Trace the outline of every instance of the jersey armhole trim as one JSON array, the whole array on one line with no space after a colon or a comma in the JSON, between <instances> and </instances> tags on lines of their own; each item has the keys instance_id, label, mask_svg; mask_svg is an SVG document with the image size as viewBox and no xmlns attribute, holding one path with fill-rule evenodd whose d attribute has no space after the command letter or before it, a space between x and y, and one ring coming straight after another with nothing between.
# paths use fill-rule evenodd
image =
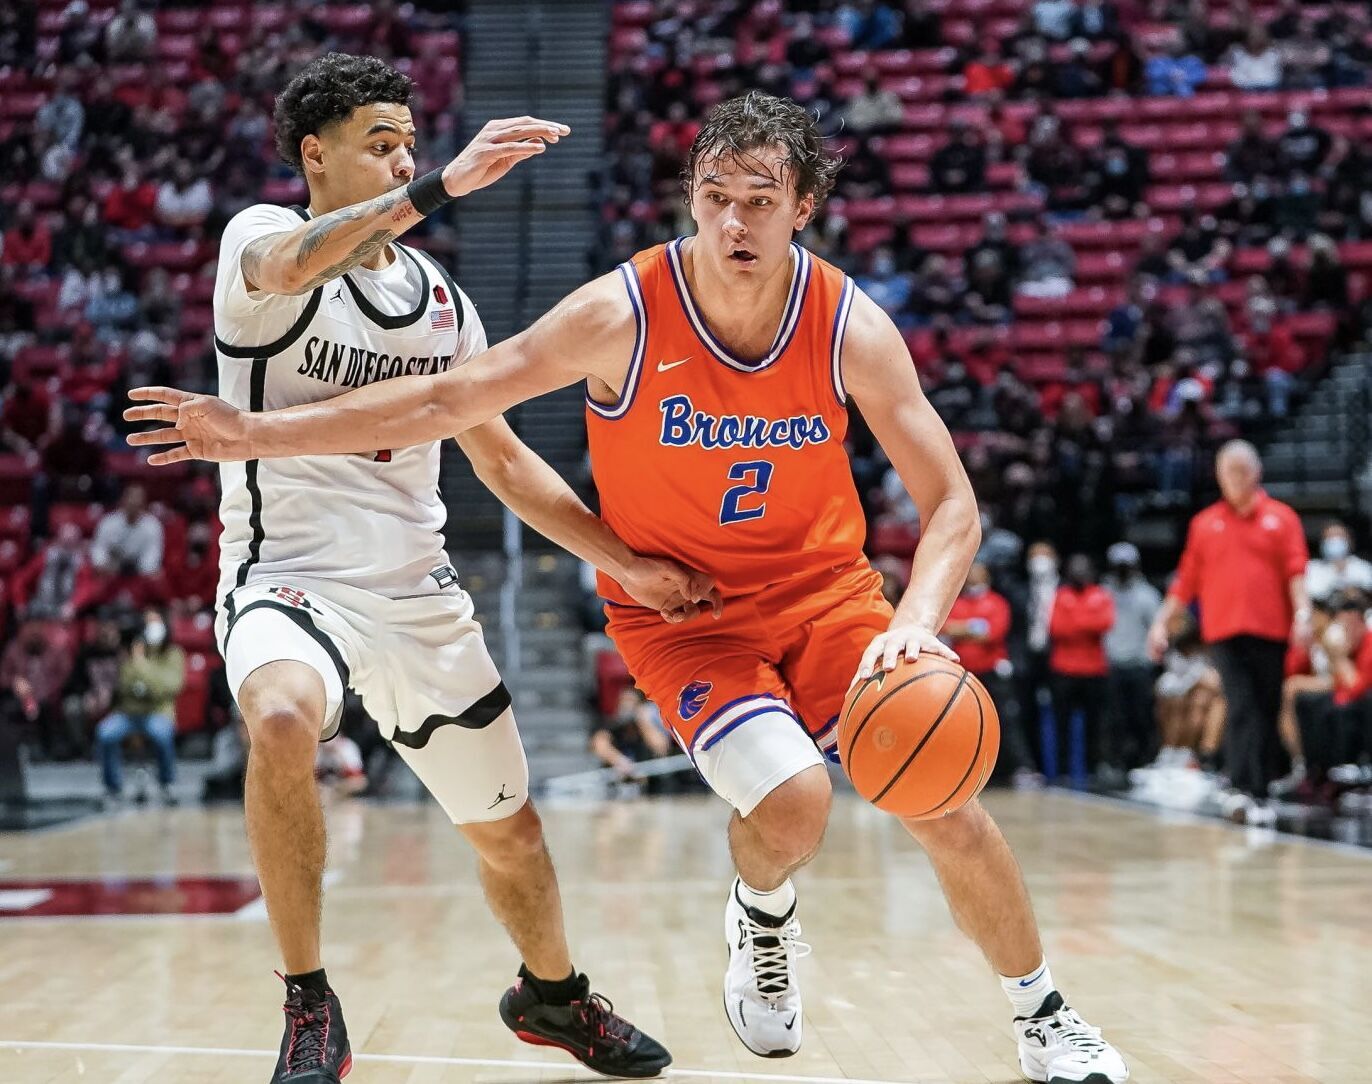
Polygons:
<instances>
[{"instance_id":1,"label":"jersey armhole trim","mask_svg":"<svg viewBox=\"0 0 1372 1084\"><path fill-rule=\"evenodd\" d=\"M635 342L624 384L617 401L612 406L595 401L586 391L586 401L589 409L606 420L616 420L623 417L633 405L641 379L644 357L646 350L647 328L646 308L643 301L641 285L637 271L632 262L626 262L617 268L623 279L635 320Z\"/></svg>"},{"instance_id":2,"label":"jersey armhole trim","mask_svg":"<svg viewBox=\"0 0 1372 1084\"><path fill-rule=\"evenodd\" d=\"M277 340L266 345L250 346L231 346L215 335L214 341L215 349L228 358L243 360L253 360L280 353L287 349L302 335L314 318L322 301L323 287L319 286L313 291L309 300L294 324Z\"/></svg>"},{"instance_id":3,"label":"jersey armhole trim","mask_svg":"<svg viewBox=\"0 0 1372 1084\"><path fill-rule=\"evenodd\" d=\"M853 280L845 274L838 306L835 313L831 344L831 372L832 386L839 405L846 407L848 397L842 375L842 347L855 290Z\"/></svg>"}]
</instances>

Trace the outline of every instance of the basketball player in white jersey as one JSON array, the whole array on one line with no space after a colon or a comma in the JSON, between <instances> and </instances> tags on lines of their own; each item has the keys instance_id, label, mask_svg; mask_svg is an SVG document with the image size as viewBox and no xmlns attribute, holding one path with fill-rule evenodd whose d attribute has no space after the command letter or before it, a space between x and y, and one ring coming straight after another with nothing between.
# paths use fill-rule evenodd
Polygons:
<instances>
[{"instance_id":1,"label":"basketball player in white jersey","mask_svg":"<svg viewBox=\"0 0 1372 1084\"><path fill-rule=\"evenodd\" d=\"M321 966L320 927L325 831L314 776L315 744L336 734L345 688L356 688L382 732L476 849L487 900L524 957L519 979L501 1003L501 1016L524 1041L561 1047L595 1070L618 1076L653 1076L671 1061L666 1049L617 1015L572 966L565 937L557 882L528 793L527 767L507 690L487 653L471 603L441 547L445 509L438 493L439 447L430 443L395 450L230 464L222 470L222 561L217 632L229 682L252 735L245 794L248 832L269 915L285 965L287 1025L273 1082L323 1084L347 1076L352 1061L340 1007ZM309 183L309 208L255 205L234 216L223 235L213 302L222 397L243 409L260 411L316 401L402 374L443 372L487 349L477 313L446 271L427 254L397 243L396 237L451 199L488 185L569 130L531 117L493 122L449 165L415 182L409 78L375 59L329 54L308 65L280 95L275 112L278 149ZM588 510L557 475L497 420L462 436L461 446L492 490L541 532L615 577L643 603L675 621L695 616L710 584L671 563L637 558Z\"/></svg>"}]
</instances>

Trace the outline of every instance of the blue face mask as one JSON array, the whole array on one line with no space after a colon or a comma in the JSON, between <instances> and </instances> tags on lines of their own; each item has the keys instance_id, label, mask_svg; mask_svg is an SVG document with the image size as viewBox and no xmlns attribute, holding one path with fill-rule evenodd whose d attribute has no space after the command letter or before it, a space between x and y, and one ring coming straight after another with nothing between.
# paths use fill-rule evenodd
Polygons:
<instances>
[{"instance_id":1,"label":"blue face mask","mask_svg":"<svg viewBox=\"0 0 1372 1084\"><path fill-rule=\"evenodd\" d=\"M1321 546L1321 554L1324 559L1330 561L1341 561L1349 555L1350 547L1348 540L1342 537L1332 537L1324 539Z\"/></svg>"}]
</instances>

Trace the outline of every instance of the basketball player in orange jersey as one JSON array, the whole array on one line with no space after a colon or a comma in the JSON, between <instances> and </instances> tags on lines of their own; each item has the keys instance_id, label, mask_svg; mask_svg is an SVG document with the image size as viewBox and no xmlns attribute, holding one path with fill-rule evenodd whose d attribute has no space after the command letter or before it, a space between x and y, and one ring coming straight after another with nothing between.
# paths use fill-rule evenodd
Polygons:
<instances>
[{"instance_id":1,"label":"basketball player in orange jersey","mask_svg":"<svg viewBox=\"0 0 1372 1084\"><path fill-rule=\"evenodd\" d=\"M825 150L812 118L792 102L754 92L715 108L693 146L683 180L698 233L648 251L573 293L530 328L445 375L396 379L317 403L251 416L213 398L158 388L135 391L130 420L170 422L171 428L136 436L135 444L181 443L152 461L223 460L366 451L452 435L552 389L585 380L590 453L605 520L635 551L671 557L712 577L725 596L717 620L667 626L602 576L612 638L705 780L735 808L727 833L738 873L726 905L725 1010L741 1041L755 1054L777 1058L797 1051L803 1031L795 958L803 952L791 875L817 853L830 810L831 788L823 754L834 747L837 715L850 682L923 651L954 657L936 638L979 545L978 507L947 430L924 397L906 347L891 320L844 275L793 242L831 187L840 163ZM1053 984L1018 865L990 815L975 801L941 820L904 822L932 860L956 921L993 964L1013 1005L1021 1071L1031 1080L1120 1084L1129 1074L1121 1055L1066 1005ZM922 531L909 590L893 612L862 552L863 521L843 444L849 395L861 410L921 511Z\"/></svg>"}]
</instances>

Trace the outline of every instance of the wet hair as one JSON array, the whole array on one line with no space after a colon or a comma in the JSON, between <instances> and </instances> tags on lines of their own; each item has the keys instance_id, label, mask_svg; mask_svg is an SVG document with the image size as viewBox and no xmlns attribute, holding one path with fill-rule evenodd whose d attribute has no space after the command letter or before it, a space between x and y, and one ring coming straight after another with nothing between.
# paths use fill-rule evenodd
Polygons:
<instances>
[{"instance_id":1,"label":"wet hair","mask_svg":"<svg viewBox=\"0 0 1372 1084\"><path fill-rule=\"evenodd\" d=\"M784 185L791 179L798 200L813 196L817 208L832 189L844 159L826 148L815 117L793 101L754 90L719 104L708 114L693 143L681 175L682 190L688 202L697 179L709 175L709 164L730 159L745 168L765 174ZM787 156L780 176L770 173L756 153L776 145L783 147Z\"/></svg>"},{"instance_id":2,"label":"wet hair","mask_svg":"<svg viewBox=\"0 0 1372 1084\"><path fill-rule=\"evenodd\" d=\"M312 61L295 76L276 99L274 115L276 147L282 159L300 173L305 173L299 145L306 135L317 135L329 124L346 120L357 107L377 103L409 104L414 85L410 78L379 59L331 52Z\"/></svg>"}]
</instances>

